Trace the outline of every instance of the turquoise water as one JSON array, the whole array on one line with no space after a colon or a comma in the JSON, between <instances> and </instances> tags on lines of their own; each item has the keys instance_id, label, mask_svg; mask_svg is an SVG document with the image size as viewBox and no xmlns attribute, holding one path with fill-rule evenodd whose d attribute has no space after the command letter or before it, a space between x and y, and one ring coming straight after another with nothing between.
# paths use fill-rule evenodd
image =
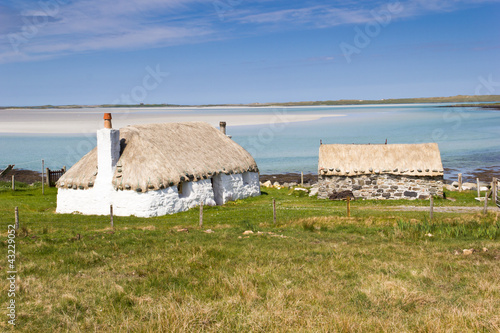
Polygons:
<instances>
[{"instance_id":1,"label":"turquoise water","mask_svg":"<svg viewBox=\"0 0 500 333\"><path fill-rule=\"evenodd\" d=\"M385 106L290 108L261 109L247 108L217 110L218 113L254 114L271 113L278 119L284 115L305 114L309 113L324 114L323 118L317 120L304 122L275 123L247 126L228 126L227 133L255 157L262 174L296 172L316 173L320 139L324 143L384 143L386 139L391 143L406 143L437 142L440 148L444 167L450 169L449 173L461 172L466 174L480 168L493 168L500 171L500 111L472 108L462 108L440 107L436 105L396 105ZM83 136L51 135L0 135L0 170L9 164L15 164L19 168L35 170L41 170L41 159L45 160L45 166L54 169L72 165L96 145L95 135ZM337 117L328 117L328 115L345 115Z\"/></svg>"}]
</instances>

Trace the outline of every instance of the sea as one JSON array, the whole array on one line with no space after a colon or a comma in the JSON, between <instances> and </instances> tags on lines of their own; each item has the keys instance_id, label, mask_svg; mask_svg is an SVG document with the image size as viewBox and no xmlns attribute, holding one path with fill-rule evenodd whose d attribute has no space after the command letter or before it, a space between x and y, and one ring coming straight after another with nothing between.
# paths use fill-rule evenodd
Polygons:
<instances>
[{"instance_id":1,"label":"sea","mask_svg":"<svg viewBox=\"0 0 500 333\"><path fill-rule=\"evenodd\" d=\"M500 111L475 107L454 107L444 104L412 104L407 105L328 106L320 107L232 108L208 109L199 108L189 111L196 113L240 114L246 116L269 114L273 115L268 123L256 125L228 126L227 133L234 140L250 152L254 157L262 174L297 173L317 173L319 143L328 144L338 143L375 144L416 143L437 142L440 148L443 165L446 171L445 178L453 179L459 171L466 175L481 169L500 171ZM15 164L16 168L41 171L43 158L45 166L51 169L59 169L65 166L69 168L96 145L95 135L0 134L0 170L11 164ZM308 114L322 115L320 119L309 121L293 121L295 115ZM161 115L162 109L153 111ZM114 112L108 108L102 112Z\"/></svg>"}]
</instances>

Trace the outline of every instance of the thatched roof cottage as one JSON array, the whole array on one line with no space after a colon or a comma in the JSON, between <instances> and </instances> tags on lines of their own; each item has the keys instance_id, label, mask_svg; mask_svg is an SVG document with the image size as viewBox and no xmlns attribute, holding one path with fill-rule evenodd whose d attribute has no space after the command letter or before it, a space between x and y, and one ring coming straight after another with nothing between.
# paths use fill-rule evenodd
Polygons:
<instances>
[{"instance_id":1,"label":"thatched roof cottage","mask_svg":"<svg viewBox=\"0 0 500 333\"><path fill-rule=\"evenodd\" d=\"M219 130L204 122L167 123L130 126L118 130L111 128L111 115L105 114L105 128L97 131L97 147L87 154L58 180L57 213L109 214L111 204L115 215L122 216L136 215L142 217L158 216L183 211L196 206L202 202L206 205L220 205L232 200L260 195L258 168L252 156L244 149Z\"/></svg>"},{"instance_id":2,"label":"thatched roof cottage","mask_svg":"<svg viewBox=\"0 0 500 333\"><path fill-rule=\"evenodd\" d=\"M378 145L346 144L326 144L320 146L318 170L319 180L319 191L318 198L326 198L333 192L349 190L353 192L355 198L378 199L399 199L403 198L412 199L427 199L431 195L442 196L443 178L443 168L439 149L437 143L427 143L423 144L384 144Z\"/></svg>"}]
</instances>

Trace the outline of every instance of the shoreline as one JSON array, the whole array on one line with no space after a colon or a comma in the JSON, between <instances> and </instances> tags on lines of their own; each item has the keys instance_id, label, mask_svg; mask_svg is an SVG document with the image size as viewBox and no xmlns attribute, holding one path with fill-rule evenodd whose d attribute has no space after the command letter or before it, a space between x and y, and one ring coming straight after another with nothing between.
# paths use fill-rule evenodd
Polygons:
<instances>
[{"instance_id":1,"label":"shoreline","mask_svg":"<svg viewBox=\"0 0 500 333\"><path fill-rule=\"evenodd\" d=\"M418 103L428 104L445 103L500 102L500 95L454 95L456 96L425 97L387 98L375 100L371 99L366 100L362 99L349 99L293 102L276 102L262 103L256 102L252 103L220 104L181 105L179 104L143 104L145 103L128 105L122 104L89 104L67 105L51 105L29 106L0 106L0 110L7 110L32 109L36 110L53 109L112 108L219 108L223 107L228 108L241 107L245 108L252 107L277 107L300 106L308 107L313 106L321 106L368 105L415 104Z\"/></svg>"},{"instance_id":2,"label":"shoreline","mask_svg":"<svg viewBox=\"0 0 500 333\"><path fill-rule=\"evenodd\" d=\"M132 124L136 125L152 123L173 122L204 121L215 127L219 126L219 121L225 121L230 127L243 126L281 124L312 121L327 117L345 117L345 114L303 113L299 114L283 111L268 113L229 113L225 110L219 109L219 112L212 112L200 115L199 110L164 110L156 112L146 109L113 109L113 127L122 128ZM81 112L73 110L55 109L34 110L30 109L21 109L19 110L0 110L0 131L2 135L9 134L13 135L18 134L73 134L79 135L93 133L102 126L102 113L109 110L104 109Z\"/></svg>"},{"instance_id":3,"label":"shoreline","mask_svg":"<svg viewBox=\"0 0 500 333\"><path fill-rule=\"evenodd\" d=\"M485 103L487 104L457 104L446 106L449 107L459 108L472 107L478 107L483 109L487 109L500 111L500 103L493 103L489 104Z\"/></svg>"},{"instance_id":4,"label":"shoreline","mask_svg":"<svg viewBox=\"0 0 500 333\"><path fill-rule=\"evenodd\" d=\"M30 184L41 181L41 172L37 171L14 168L5 175L0 177L0 181L11 182L11 176L15 175L16 182L20 182ZM500 166L497 167L487 168L480 168L471 173L463 175L463 182L470 182L475 183L477 177L483 182L491 182L493 177L500 178ZM295 183L300 184L301 177L301 173L276 173L272 174L262 174L258 176L261 183L268 181L272 183L277 182L282 185L285 183ZM314 173L304 174L304 184L311 186L318 182L318 175ZM450 177L453 173L446 172L453 170L445 168L445 178L444 183L446 184L450 184L457 179L457 175Z\"/></svg>"}]
</instances>

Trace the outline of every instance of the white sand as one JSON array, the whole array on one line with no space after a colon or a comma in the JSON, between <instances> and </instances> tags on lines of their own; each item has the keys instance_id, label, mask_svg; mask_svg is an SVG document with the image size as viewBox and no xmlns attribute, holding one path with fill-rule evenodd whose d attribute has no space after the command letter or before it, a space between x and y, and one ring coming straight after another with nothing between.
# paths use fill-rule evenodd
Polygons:
<instances>
[{"instance_id":1,"label":"white sand","mask_svg":"<svg viewBox=\"0 0 500 333\"><path fill-rule=\"evenodd\" d=\"M36 110L32 109L0 110L0 133L15 133L32 134L36 133L47 134L72 134L93 133L103 126L103 113L108 112L112 113L113 128L120 128L129 125L169 122L204 121L218 128L219 121L226 121L228 127L234 126L297 122L316 120L324 117L343 116L337 115L308 112L301 113L280 107L281 108L247 108L245 112L237 111L232 112L225 108L136 108L132 109L124 108L98 108L76 109L44 109Z\"/></svg>"}]
</instances>

